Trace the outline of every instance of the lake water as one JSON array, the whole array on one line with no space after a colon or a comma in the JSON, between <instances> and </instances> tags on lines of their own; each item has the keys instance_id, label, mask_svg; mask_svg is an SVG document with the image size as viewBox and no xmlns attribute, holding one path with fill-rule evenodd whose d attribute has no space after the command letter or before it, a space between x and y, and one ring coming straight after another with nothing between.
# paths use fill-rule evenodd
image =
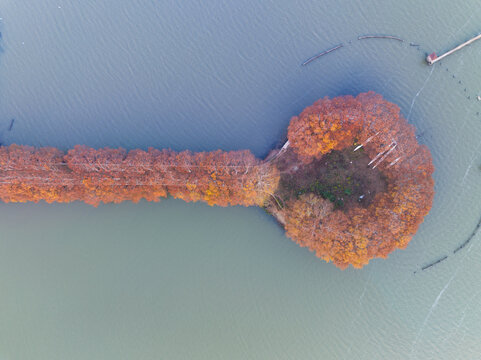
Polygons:
<instances>
[{"instance_id":1,"label":"lake water","mask_svg":"<svg viewBox=\"0 0 481 360\"><path fill-rule=\"evenodd\" d=\"M234 2L91 0L1 0L0 9L1 52L0 57L0 142L68 148L78 144L100 147L191 149L195 151L249 149L262 158L283 139L289 119L318 98L374 90L399 105L434 154L436 193L433 209L406 250L393 252L387 260L377 259L361 270L339 270L291 242L273 219L257 208L221 208L172 200L91 207L84 204L0 204L0 359L481 359L481 232L477 233L465 248L453 255L453 250L468 238L481 217L481 102L475 99L481 92L481 41L429 68L424 61L426 51L443 52L481 31L481 5L478 0L372 1L351 0ZM342 42L346 46L301 68L300 64L309 57ZM402 43L390 40L357 40L358 34L393 34L406 40ZM449 259L423 272L419 268L447 254ZM16 118L12 131L8 131L11 118Z\"/></svg>"}]
</instances>

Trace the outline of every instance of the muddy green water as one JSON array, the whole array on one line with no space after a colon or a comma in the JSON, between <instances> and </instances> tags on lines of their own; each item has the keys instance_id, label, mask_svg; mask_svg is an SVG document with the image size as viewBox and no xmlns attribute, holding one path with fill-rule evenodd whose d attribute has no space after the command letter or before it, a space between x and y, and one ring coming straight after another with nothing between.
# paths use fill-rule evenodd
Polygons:
<instances>
[{"instance_id":1,"label":"muddy green water","mask_svg":"<svg viewBox=\"0 0 481 360\"><path fill-rule=\"evenodd\" d=\"M481 359L481 233L477 233L465 248L454 255L452 251L469 237L481 216L481 103L474 98L481 93L481 41L431 68L424 64L425 51L445 51L481 31L481 6L477 0L454 1L241 1L233 2L90 0L4 0L0 2L0 142L68 148L76 144L132 148L170 147L176 150L250 149L261 158L282 139L290 118L318 98L374 90L400 106L404 115L418 128L420 140L431 148L435 165L436 194L433 209L406 250L393 252L387 260L375 260L362 270L340 270L321 261L286 238L275 221L258 208L221 208L170 200L157 203L106 205L95 208L82 204L0 204L0 359L9 359ZM342 42L346 46L304 67L299 65L310 56ZM393 34L407 41L357 40L358 34ZM447 254L449 259L422 273L419 268ZM16 119L12 131L8 131L11 117Z\"/></svg>"}]
</instances>

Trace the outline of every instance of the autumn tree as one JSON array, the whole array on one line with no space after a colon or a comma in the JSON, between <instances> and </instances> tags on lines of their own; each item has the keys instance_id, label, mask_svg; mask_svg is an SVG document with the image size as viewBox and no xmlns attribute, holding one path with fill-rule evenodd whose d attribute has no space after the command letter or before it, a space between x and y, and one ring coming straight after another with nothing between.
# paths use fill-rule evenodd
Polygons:
<instances>
[{"instance_id":1,"label":"autumn tree","mask_svg":"<svg viewBox=\"0 0 481 360\"><path fill-rule=\"evenodd\" d=\"M238 151L224 152L220 151L193 153L189 151L175 152L168 150L159 151L151 148L147 151L135 150L128 152L123 149L94 149L83 146L77 146L65 154L55 148L44 148L36 149L32 147L12 145L8 147L0 147L0 198L6 202L40 201L38 200L65 202L80 200L96 206L101 202L121 202L127 200L136 202L143 198L149 201L158 201L169 194L173 197L189 201L203 201L211 205L227 206L232 205L262 205L265 199L271 195L277 186L278 178L277 172L247 151Z\"/></svg>"}]
</instances>

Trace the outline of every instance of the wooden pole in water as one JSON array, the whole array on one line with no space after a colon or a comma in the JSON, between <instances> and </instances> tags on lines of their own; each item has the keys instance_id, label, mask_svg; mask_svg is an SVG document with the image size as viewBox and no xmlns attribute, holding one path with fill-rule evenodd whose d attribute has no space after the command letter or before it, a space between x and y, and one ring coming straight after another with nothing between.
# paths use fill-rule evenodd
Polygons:
<instances>
[{"instance_id":1,"label":"wooden pole in water","mask_svg":"<svg viewBox=\"0 0 481 360\"><path fill-rule=\"evenodd\" d=\"M435 63L448 56L468 45L469 45L475 41L481 39L481 34L480 34L475 37L461 44L453 49L438 57L434 54L435 53L432 54L427 56L426 60L428 64L428 65L432 65ZM432 57L433 54L435 55Z\"/></svg>"},{"instance_id":2,"label":"wooden pole in water","mask_svg":"<svg viewBox=\"0 0 481 360\"><path fill-rule=\"evenodd\" d=\"M402 42L404 42L404 40L398 37L393 36L389 35L366 35L362 36L358 36L358 40L369 39L391 39L396 40Z\"/></svg>"},{"instance_id":3,"label":"wooden pole in water","mask_svg":"<svg viewBox=\"0 0 481 360\"><path fill-rule=\"evenodd\" d=\"M307 66L306 65L320 57L338 49L344 46L342 45L344 44L340 44L332 48L314 56L308 59L300 65L305 66Z\"/></svg>"}]
</instances>

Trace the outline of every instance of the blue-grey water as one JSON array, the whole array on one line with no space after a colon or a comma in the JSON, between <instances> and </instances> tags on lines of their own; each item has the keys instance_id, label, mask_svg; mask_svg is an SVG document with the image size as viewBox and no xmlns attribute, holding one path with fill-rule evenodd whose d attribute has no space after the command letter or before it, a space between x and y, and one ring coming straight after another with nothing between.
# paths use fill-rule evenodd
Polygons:
<instances>
[{"instance_id":1,"label":"blue-grey water","mask_svg":"<svg viewBox=\"0 0 481 360\"><path fill-rule=\"evenodd\" d=\"M481 359L481 233L477 233L465 248L453 255L452 251L469 237L481 217L481 104L475 97L481 94L481 41L429 68L424 62L425 51L443 52L481 31L481 6L478 0L372 1L351 0L295 1L141 1L1 0L0 5L0 142L68 148L78 144L131 148L168 147L177 150L250 149L260 158L283 139L289 119L318 98L374 90L397 104L432 151L435 167L436 194L433 209L406 250L393 252L387 260L377 259L361 270L339 270L291 242L273 219L257 208L221 208L170 200L154 203L103 205L96 208L83 204L0 204L0 359ZM399 35L405 42L385 40L357 40L358 35L374 33ZM301 68L300 64L309 57L342 42L346 46ZM423 272L419 268L447 254L449 259ZM12 118L16 119L12 131L7 131Z\"/></svg>"}]
</instances>

